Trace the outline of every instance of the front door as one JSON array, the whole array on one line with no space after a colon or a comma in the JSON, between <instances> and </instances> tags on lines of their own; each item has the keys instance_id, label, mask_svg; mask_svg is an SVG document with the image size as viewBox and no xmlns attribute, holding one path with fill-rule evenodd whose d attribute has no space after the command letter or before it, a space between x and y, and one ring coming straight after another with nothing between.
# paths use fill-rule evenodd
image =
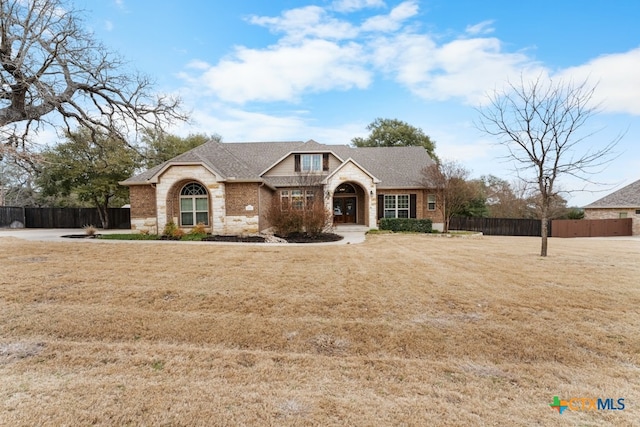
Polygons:
<instances>
[{"instance_id":1,"label":"front door","mask_svg":"<svg viewBox=\"0 0 640 427\"><path fill-rule=\"evenodd\" d=\"M355 224L357 219L356 212L356 197L342 197L340 198L334 198L333 207L333 212L334 224Z\"/></svg>"}]
</instances>

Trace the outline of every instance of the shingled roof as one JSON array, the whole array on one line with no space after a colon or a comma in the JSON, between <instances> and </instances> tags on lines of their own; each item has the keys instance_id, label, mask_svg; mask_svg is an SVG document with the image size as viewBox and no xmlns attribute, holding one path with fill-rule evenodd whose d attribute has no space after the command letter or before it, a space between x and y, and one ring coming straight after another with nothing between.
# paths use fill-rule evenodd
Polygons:
<instances>
[{"instance_id":1,"label":"shingled roof","mask_svg":"<svg viewBox=\"0 0 640 427\"><path fill-rule=\"evenodd\" d=\"M264 181L275 186L282 185L283 176L276 179L262 178L260 174L291 153L318 152L332 152L343 161L351 158L381 181L378 188L413 188L421 186L423 179L421 170L434 162L423 147L353 147L346 145L329 145L311 141L223 143L210 141L164 163L126 180L122 184L126 185L147 184L162 170L174 164L202 164L218 174L224 179Z\"/></svg>"},{"instance_id":2,"label":"shingled roof","mask_svg":"<svg viewBox=\"0 0 640 427\"><path fill-rule=\"evenodd\" d=\"M587 208L640 208L640 179L590 204L584 207Z\"/></svg>"}]
</instances>

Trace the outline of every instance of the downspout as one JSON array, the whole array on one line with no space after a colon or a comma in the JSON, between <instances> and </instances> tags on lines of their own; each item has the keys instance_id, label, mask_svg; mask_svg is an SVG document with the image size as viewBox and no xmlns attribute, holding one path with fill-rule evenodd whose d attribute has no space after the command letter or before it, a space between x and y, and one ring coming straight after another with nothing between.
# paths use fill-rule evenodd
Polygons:
<instances>
[{"instance_id":1,"label":"downspout","mask_svg":"<svg viewBox=\"0 0 640 427\"><path fill-rule=\"evenodd\" d=\"M156 213L155 214L156 232L159 236L160 232L158 228L159 226L158 217L158 207L157 190L156 186L157 187L156 183L152 183L151 185L153 189L154 188L155 192L154 190L155 209Z\"/></svg>"},{"instance_id":2,"label":"downspout","mask_svg":"<svg viewBox=\"0 0 640 427\"><path fill-rule=\"evenodd\" d=\"M261 189L265 184L264 180L259 186L257 192L258 190L258 232L262 231L261 230L262 214L261 195Z\"/></svg>"}]
</instances>

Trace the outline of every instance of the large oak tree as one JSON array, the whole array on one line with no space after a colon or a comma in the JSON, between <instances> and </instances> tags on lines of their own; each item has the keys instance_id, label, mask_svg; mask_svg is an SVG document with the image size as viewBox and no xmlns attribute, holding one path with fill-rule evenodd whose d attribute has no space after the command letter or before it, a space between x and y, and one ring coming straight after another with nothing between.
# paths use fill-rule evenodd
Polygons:
<instances>
[{"instance_id":1,"label":"large oak tree","mask_svg":"<svg viewBox=\"0 0 640 427\"><path fill-rule=\"evenodd\" d=\"M437 157L435 153L435 142L419 128L397 119L377 118L366 127L371 132L367 138L357 137L352 139L353 145L357 147L382 147L405 146L420 146L424 147L432 158L437 161Z\"/></svg>"},{"instance_id":2,"label":"large oak tree","mask_svg":"<svg viewBox=\"0 0 640 427\"><path fill-rule=\"evenodd\" d=\"M0 143L0 150L25 150L29 135L49 124L68 132L77 127L83 127L112 135L124 143L129 135L144 127L157 127L177 119L186 119L179 111L179 99L155 95L150 77L130 71L127 63L94 39L93 35L82 26L81 14L65 0L0 0Z\"/></svg>"}]
</instances>

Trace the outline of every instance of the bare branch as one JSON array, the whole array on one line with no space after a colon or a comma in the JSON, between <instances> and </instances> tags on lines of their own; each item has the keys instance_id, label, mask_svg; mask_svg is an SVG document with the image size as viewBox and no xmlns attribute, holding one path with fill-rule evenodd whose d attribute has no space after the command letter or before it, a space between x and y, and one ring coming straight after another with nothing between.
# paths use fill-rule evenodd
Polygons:
<instances>
[{"instance_id":1,"label":"bare branch","mask_svg":"<svg viewBox=\"0 0 640 427\"><path fill-rule=\"evenodd\" d=\"M623 135L618 137L599 148L591 148L584 143L596 134L584 130L587 120L598 113L598 107L592 101L596 87L590 87L586 81L578 83L539 79L526 83L522 77L518 85L510 83L507 90L490 94L488 106L479 110L480 118L476 126L486 134L496 137L497 143L505 147L508 153L505 157L512 162L518 176L528 183L536 184L541 202L541 214L543 222L543 246L540 254L546 257L546 221L551 201L559 196L558 179L566 175L590 183L591 178L616 157L614 150Z\"/></svg>"},{"instance_id":2,"label":"bare branch","mask_svg":"<svg viewBox=\"0 0 640 427\"><path fill-rule=\"evenodd\" d=\"M1 0L0 5L0 125L4 144L11 144L17 148L23 147L30 127L35 126L64 123L67 130L81 126L100 129L109 134L118 133L121 140L126 140L125 135L145 127L157 127L176 121L186 120L186 116L179 111L180 103L179 99L153 95L153 83L148 77L128 72L124 61L94 40L92 35L81 27L80 13L72 9L66 0Z\"/></svg>"}]
</instances>

